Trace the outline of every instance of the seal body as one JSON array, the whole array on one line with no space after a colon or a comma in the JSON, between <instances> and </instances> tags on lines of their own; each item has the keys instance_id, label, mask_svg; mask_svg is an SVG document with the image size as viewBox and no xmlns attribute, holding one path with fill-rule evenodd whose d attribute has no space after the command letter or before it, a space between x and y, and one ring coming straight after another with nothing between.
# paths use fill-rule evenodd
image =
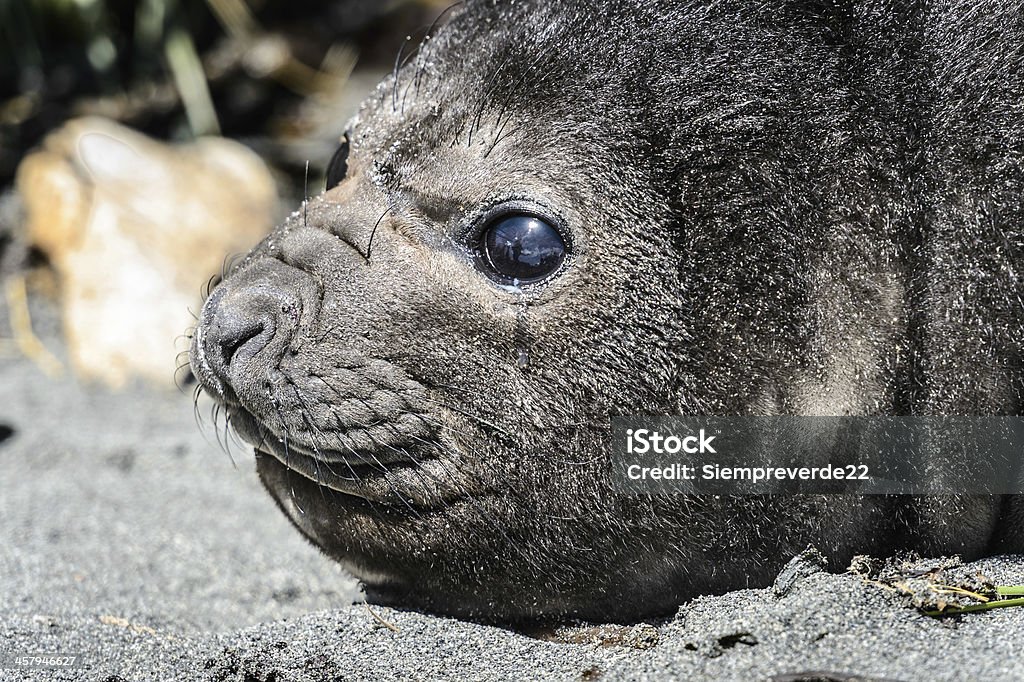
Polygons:
<instances>
[{"instance_id":1,"label":"seal body","mask_svg":"<svg viewBox=\"0 0 1024 682\"><path fill-rule=\"evenodd\" d=\"M698 496L616 497L608 482L609 417L628 414L765 415L1020 415L1022 399L1024 220L1024 11L1005 3L765 2L534 1L465 3L365 102L332 166L328 189L270 234L208 298L194 337L191 363L204 388L225 403L233 428L255 445L261 479L301 532L363 580L375 598L446 613L507 621L552 616L624 621L669 611L691 595L766 584L787 559L812 543L840 564L854 553L887 553L903 548L969 557L1021 548L1019 514L1014 497Z\"/></svg>"}]
</instances>

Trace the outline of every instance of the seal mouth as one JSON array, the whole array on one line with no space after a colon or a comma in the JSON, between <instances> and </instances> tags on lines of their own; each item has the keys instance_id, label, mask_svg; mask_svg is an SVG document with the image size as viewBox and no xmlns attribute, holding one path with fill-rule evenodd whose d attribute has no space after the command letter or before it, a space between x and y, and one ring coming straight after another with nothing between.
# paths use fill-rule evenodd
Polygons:
<instances>
[{"instance_id":1,"label":"seal mouth","mask_svg":"<svg viewBox=\"0 0 1024 682\"><path fill-rule=\"evenodd\" d=\"M382 457L380 453L353 451L347 454L332 450L315 449L277 436L246 410L238 406L230 406L231 424L242 438L253 445L258 454L272 459L281 466L320 487L362 502L418 513L449 505L469 495L463 476L457 474L448 463L435 456L418 456L410 451L402 451L390 457Z\"/></svg>"}]
</instances>

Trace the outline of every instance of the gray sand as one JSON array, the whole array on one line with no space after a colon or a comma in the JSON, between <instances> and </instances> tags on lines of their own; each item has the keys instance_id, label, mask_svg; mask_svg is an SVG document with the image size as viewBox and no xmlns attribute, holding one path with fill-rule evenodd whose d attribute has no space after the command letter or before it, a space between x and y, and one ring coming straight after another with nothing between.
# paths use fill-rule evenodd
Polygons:
<instances>
[{"instance_id":1,"label":"gray sand","mask_svg":"<svg viewBox=\"0 0 1024 682\"><path fill-rule=\"evenodd\" d=\"M196 426L190 396L137 387L118 393L44 377L33 365L9 352L0 356L0 438L6 425L14 430L0 445L0 679L201 680L560 679L874 679L919 680L1024 679L1024 607L936 620L907 607L893 594L850 575L832 575L807 562L791 567L777 589L746 590L695 599L668 622L657 623L658 643L648 650L619 645L553 643L507 630L411 612L361 605L356 584L294 531L259 486L248 451L238 444L230 448L237 466L217 444L209 425L205 438ZM64 671L3 669L17 654L78 653L85 667ZM1003 557L978 562L975 566L1000 584L1024 584L1024 557ZM625 639L644 641L650 630L625 631ZM587 641L583 630L571 639Z\"/></svg>"}]
</instances>

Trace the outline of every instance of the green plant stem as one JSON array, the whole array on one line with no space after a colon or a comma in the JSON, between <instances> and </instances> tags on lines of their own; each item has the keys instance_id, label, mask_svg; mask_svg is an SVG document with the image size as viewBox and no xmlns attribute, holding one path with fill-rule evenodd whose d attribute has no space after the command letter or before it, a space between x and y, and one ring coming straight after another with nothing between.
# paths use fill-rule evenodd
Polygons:
<instances>
[{"instance_id":1,"label":"green plant stem","mask_svg":"<svg viewBox=\"0 0 1024 682\"><path fill-rule=\"evenodd\" d=\"M1024 597L1019 598L996 600L980 604L976 604L960 607L950 607L941 611L935 610L925 611L925 614L931 616L940 616L987 610L998 608L1024 606Z\"/></svg>"},{"instance_id":2,"label":"green plant stem","mask_svg":"<svg viewBox=\"0 0 1024 682\"><path fill-rule=\"evenodd\" d=\"M997 586L996 589L997 593L1002 596L1024 596L1024 585L1016 585L1014 586Z\"/></svg>"}]
</instances>

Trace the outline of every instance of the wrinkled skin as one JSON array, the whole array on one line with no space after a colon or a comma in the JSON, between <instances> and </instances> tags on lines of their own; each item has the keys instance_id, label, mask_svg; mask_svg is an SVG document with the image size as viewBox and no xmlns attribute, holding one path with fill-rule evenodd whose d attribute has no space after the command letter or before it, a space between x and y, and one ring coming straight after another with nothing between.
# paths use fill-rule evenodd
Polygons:
<instances>
[{"instance_id":1,"label":"wrinkled skin","mask_svg":"<svg viewBox=\"0 0 1024 682\"><path fill-rule=\"evenodd\" d=\"M363 580L374 598L444 613L506 621L565 616L624 621L669 611L693 594L766 584L789 557L813 542L841 568L853 552L883 554L902 548L970 556L1022 548L1016 497L620 497L609 491L609 416L637 414L1021 414L1022 181L1024 15L992 1L931 10L880 2L768 2L755 11L746 3L534 2L463 5L365 104L350 126L347 173L250 252L208 299L195 335L191 363L204 388L226 405L233 428L256 446L258 470L267 488L303 534ZM562 225L570 253L559 273L517 291L489 279L472 252L484 216L510 199L526 202Z\"/></svg>"}]
</instances>

